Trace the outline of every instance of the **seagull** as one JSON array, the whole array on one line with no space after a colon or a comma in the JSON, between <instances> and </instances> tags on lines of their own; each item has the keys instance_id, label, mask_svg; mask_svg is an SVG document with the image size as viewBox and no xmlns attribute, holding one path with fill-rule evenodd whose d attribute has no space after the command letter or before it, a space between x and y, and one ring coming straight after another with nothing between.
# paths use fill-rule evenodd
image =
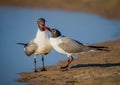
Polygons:
<instances>
[{"instance_id":1,"label":"seagull","mask_svg":"<svg viewBox=\"0 0 120 85\"><path fill-rule=\"evenodd\" d=\"M99 50L102 51L100 50L106 51L110 51L106 49L109 47L100 46L96 46L88 45L81 43L78 41L62 35L60 31L56 29L52 29L48 28L50 29L46 29L49 30L51 34L50 41L51 45L53 48L55 50L59 53L67 55L68 59L68 62L66 66L62 67L61 68L61 69L65 69L68 70L69 66L73 60L73 56L76 56L74 55L80 52L86 52L95 50Z\"/></svg>"},{"instance_id":2,"label":"seagull","mask_svg":"<svg viewBox=\"0 0 120 85\"><path fill-rule=\"evenodd\" d=\"M48 27L46 27L45 23L45 19L43 18L39 18L37 22L38 26L38 30L35 38L30 41L31 42L25 43L18 43L16 44L24 45L24 51L27 56L31 56L33 53L34 57L34 62L35 68L34 72L38 72L36 68L36 59L37 55L41 55L42 57L42 67L41 71L46 71L46 70L44 66L44 56L49 53L52 49L49 38L46 32L45 32Z\"/></svg>"}]
</instances>

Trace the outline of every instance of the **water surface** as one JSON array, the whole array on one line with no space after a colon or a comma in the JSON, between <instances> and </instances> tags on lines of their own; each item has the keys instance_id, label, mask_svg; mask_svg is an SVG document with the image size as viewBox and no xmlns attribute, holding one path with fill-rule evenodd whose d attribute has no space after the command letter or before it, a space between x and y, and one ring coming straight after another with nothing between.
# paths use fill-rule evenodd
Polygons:
<instances>
[{"instance_id":1,"label":"water surface","mask_svg":"<svg viewBox=\"0 0 120 85\"><path fill-rule=\"evenodd\" d=\"M33 57L26 57L26 56L23 51L23 47L16 44L18 42L27 42L31 40L31 39L35 37L37 30L37 19L41 17L45 18L46 20L46 24L51 27L59 29L64 35L68 36L77 40L84 43L89 43L91 44L100 42L108 40L114 40L120 38L120 21L118 20L112 20L106 19L102 17L92 14L83 13L79 12L68 12L60 10L54 10L34 9L15 8L9 7L0 7L0 48L1 46L0 53L0 65L1 69L0 74L0 81L1 85L21 85L21 83L14 82L16 81L14 80L18 77L17 73L22 72L32 72L33 70L34 65L33 62ZM56 51L52 51L50 54L45 57L45 65L53 65L57 63L61 60L66 58L65 56L55 52ZM41 64L41 57L38 57L37 60L37 65L40 66Z\"/></svg>"}]
</instances>

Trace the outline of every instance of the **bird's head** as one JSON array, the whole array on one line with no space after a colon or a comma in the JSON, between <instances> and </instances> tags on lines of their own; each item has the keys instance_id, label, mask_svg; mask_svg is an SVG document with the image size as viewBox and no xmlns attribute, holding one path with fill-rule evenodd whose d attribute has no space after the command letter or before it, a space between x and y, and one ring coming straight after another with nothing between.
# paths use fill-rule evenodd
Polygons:
<instances>
[{"instance_id":1,"label":"bird's head","mask_svg":"<svg viewBox=\"0 0 120 85\"><path fill-rule=\"evenodd\" d=\"M47 28L45 24L45 19L43 18L39 18L37 22L38 26L41 31L43 31L47 30L48 26Z\"/></svg>"},{"instance_id":2,"label":"bird's head","mask_svg":"<svg viewBox=\"0 0 120 85\"><path fill-rule=\"evenodd\" d=\"M46 30L50 31L51 35L51 37L56 38L60 36L61 36L61 32L59 30L52 28L54 29L49 28Z\"/></svg>"}]
</instances>

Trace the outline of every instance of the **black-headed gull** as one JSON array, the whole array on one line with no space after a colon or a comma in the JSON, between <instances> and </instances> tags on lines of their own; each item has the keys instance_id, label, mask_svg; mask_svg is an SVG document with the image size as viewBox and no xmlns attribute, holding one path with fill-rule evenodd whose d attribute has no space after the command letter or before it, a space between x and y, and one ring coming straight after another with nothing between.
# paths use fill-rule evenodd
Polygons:
<instances>
[{"instance_id":1,"label":"black-headed gull","mask_svg":"<svg viewBox=\"0 0 120 85\"><path fill-rule=\"evenodd\" d=\"M63 54L67 55L68 59L68 64L65 66L60 68L63 69L68 69L68 68L70 64L73 60L73 56L77 53L82 52L87 52L93 50L91 51L95 50L99 50L102 51L100 50L106 51L110 51L106 48L108 47L100 46L96 46L86 45L82 43L79 42L79 41L63 36L62 36L60 31L56 29L49 29L51 28L47 29L51 32L50 42L52 47L53 47L53 49L62 54Z\"/></svg>"},{"instance_id":2,"label":"black-headed gull","mask_svg":"<svg viewBox=\"0 0 120 85\"><path fill-rule=\"evenodd\" d=\"M52 49L52 48L50 44L49 38L46 32L45 31L48 27L45 26L45 19L44 18L40 18L39 20L38 18L37 24L38 22L38 27L39 27L35 38L28 43L18 43L16 44L24 45L24 51L27 56L29 56L33 54L34 56L34 60L35 70L33 71L37 72L36 65L36 56L38 55L42 55L42 67L41 71L45 71L46 70L44 66L44 55L48 54Z\"/></svg>"}]
</instances>

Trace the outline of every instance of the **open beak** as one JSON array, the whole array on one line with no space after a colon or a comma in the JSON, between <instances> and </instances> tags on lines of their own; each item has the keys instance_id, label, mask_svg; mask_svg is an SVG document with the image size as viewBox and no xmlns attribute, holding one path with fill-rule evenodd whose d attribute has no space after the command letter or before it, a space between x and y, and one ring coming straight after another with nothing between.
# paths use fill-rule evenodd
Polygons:
<instances>
[{"instance_id":1,"label":"open beak","mask_svg":"<svg viewBox=\"0 0 120 85\"><path fill-rule=\"evenodd\" d=\"M47 30L51 32L51 29L48 27L44 25L43 26L44 30Z\"/></svg>"},{"instance_id":2,"label":"open beak","mask_svg":"<svg viewBox=\"0 0 120 85\"><path fill-rule=\"evenodd\" d=\"M42 28L45 30L47 30L51 32L51 29L44 24L42 24Z\"/></svg>"},{"instance_id":3,"label":"open beak","mask_svg":"<svg viewBox=\"0 0 120 85\"><path fill-rule=\"evenodd\" d=\"M42 28L45 30L47 30L47 28L45 24L42 24Z\"/></svg>"}]
</instances>

